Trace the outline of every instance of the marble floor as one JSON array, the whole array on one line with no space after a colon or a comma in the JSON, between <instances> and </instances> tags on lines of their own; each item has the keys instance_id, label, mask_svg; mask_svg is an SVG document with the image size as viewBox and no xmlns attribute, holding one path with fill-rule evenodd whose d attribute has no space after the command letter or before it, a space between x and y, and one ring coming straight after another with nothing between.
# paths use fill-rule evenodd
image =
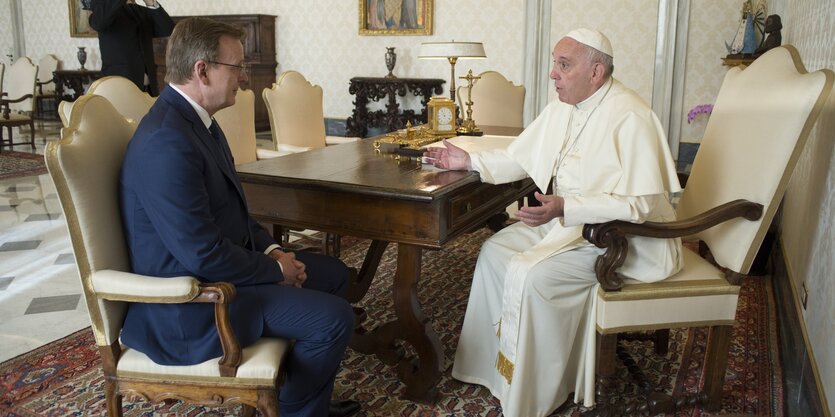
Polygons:
<instances>
[{"instance_id":1,"label":"marble floor","mask_svg":"<svg viewBox=\"0 0 835 417\"><path fill-rule=\"evenodd\" d=\"M47 174L0 180L0 361L4 361L88 326L89 321L82 294L65 222L53 183ZM46 143L58 139L60 124L56 122L39 122L36 127L36 147L34 151L27 145L12 147L13 151L42 153ZM16 138L21 132L14 132Z\"/></svg>"},{"instance_id":2,"label":"marble floor","mask_svg":"<svg viewBox=\"0 0 835 417\"><path fill-rule=\"evenodd\" d=\"M90 325L65 221L53 183L48 174L0 180L0 363ZM59 140L60 122L45 121L36 123L36 149L32 150L29 145L15 146L10 150L42 154L47 142ZM259 146L269 146L269 139L259 139ZM14 138L21 134L15 131ZM258 137L269 138L269 134Z\"/></svg>"}]
</instances>

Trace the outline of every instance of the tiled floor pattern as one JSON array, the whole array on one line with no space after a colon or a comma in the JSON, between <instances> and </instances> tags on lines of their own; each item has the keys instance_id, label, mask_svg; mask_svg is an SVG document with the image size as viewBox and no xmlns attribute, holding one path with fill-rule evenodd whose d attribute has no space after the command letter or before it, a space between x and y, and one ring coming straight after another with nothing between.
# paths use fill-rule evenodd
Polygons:
<instances>
[{"instance_id":1,"label":"tiled floor pattern","mask_svg":"<svg viewBox=\"0 0 835 417\"><path fill-rule=\"evenodd\" d=\"M0 180L0 361L4 361L88 326L89 320L65 223L54 185L48 175L40 175ZM58 140L60 125L56 122L36 123L36 153L43 154L46 142ZM259 135L259 146L267 147L271 145L268 133ZM33 152L28 145L13 147L14 151Z\"/></svg>"},{"instance_id":2,"label":"tiled floor pattern","mask_svg":"<svg viewBox=\"0 0 835 417\"><path fill-rule=\"evenodd\" d=\"M90 325L84 302L63 215L51 179L45 174L41 175L0 180L0 362L13 357ZM36 128L36 153L42 154L47 141L57 140L59 125L54 122L45 122ZM14 151L33 152L28 145L14 146Z\"/></svg>"}]
</instances>

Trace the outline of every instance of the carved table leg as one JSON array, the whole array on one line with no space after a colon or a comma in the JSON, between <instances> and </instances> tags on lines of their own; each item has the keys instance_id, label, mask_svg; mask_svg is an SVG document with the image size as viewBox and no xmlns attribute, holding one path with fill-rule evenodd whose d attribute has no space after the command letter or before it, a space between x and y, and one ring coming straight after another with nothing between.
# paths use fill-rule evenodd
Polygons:
<instances>
[{"instance_id":1,"label":"carved table leg","mask_svg":"<svg viewBox=\"0 0 835 417\"><path fill-rule=\"evenodd\" d=\"M389 242L385 241L373 240L369 248L359 273L355 280L351 282L348 290L347 299L350 303L355 303L361 300L366 294L372 282L384 252Z\"/></svg>"},{"instance_id":2,"label":"carved table leg","mask_svg":"<svg viewBox=\"0 0 835 417\"><path fill-rule=\"evenodd\" d=\"M440 378L443 361L443 350L438 337L427 318L423 315L417 295L417 287L420 276L421 260L421 250L418 246L398 243L397 271L394 280L394 306L397 319L381 326L366 334L355 334L351 342L352 348L363 353L374 353L385 363L396 363L398 367L398 376L407 386L405 396L411 400L433 403L438 393L434 388ZM402 340L412 346L418 355L416 362L395 349L395 340Z\"/></svg>"}]
</instances>

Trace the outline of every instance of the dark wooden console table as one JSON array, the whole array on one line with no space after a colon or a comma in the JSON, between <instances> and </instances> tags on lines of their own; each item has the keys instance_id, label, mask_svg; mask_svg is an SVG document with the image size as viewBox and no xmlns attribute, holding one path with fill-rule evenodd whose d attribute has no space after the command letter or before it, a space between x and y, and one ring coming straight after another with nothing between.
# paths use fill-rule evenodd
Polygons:
<instances>
[{"instance_id":1,"label":"dark wooden console table","mask_svg":"<svg viewBox=\"0 0 835 417\"><path fill-rule=\"evenodd\" d=\"M440 249L452 239L482 226L486 220L536 189L531 180L499 185L482 183L476 172L426 169L413 160L396 161L389 155L377 154L370 139L240 165L237 170L245 192L250 214L259 221L365 238L373 240L356 280L352 282L346 298L354 304L365 297L375 275L385 248L391 243L397 245L397 265L392 292L396 317L391 321L371 329L357 329L351 342L352 348L362 353L373 354L387 364L395 364L400 380L406 384L405 397L432 403L437 397L436 386L444 366L443 348L429 318L423 314L418 292L421 275L421 255L424 250ZM522 129L481 126L487 134L517 135ZM393 347L396 340L414 347L414 356Z\"/></svg>"},{"instance_id":2,"label":"dark wooden console table","mask_svg":"<svg viewBox=\"0 0 835 417\"><path fill-rule=\"evenodd\" d=\"M84 94L91 83L102 76L100 71L80 70L55 70L53 75L55 86L55 92L56 98L55 102L56 108L60 101L74 101Z\"/></svg>"},{"instance_id":3,"label":"dark wooden console table","mask_svg":"<svg viewBox=\"0 0 835 417\"><path fill-rule=\"evenodd\" d=\"M445 81L440 79L399 78L354 77L350 79L349 93L356 96L352 116L347 119L347 136L354 136L367 137L369 127L382 127L388 132L403 128L408 120L413 125L427 123L426 105L432 96L443 93L442 85ZM415 96L422 96L420 114L413 110L401 110L396 97L405 97L408 92ZM371 99L376 102L388 96L386 110L369 111L367 107Z\"/></svg>"}]
</instances>

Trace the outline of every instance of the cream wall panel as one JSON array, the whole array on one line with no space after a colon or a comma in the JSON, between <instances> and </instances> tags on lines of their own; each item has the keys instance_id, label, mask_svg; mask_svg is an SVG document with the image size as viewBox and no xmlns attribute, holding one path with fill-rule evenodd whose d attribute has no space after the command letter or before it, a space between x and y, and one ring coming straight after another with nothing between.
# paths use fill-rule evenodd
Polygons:
<instances>
[{"instance_id":1,"label":"cream wall panel","mask_svg":"<svg viewBox=\"0 0 835 417\"><path fill-rule=\"evenodd\" d=\"M522 84L524 1L509 2L497 0L435 0L434 34L430 36L358 36L358 4L356 0L250 0L244 1L160 0L170 15L201 15L262 13L277 16L277 48L278 72L292 69L302 72L311 82L321 85L324 91L324 112L327 117L348 117L353 109L353 97L348 94L349 79L356 76L384 76L387 72L384 60L385 47L394 46L397 54L397 62L394 73L402 77L442 78L447 81L445 91L449 88L449 63L441 60L418 60L415 55L422 41L482 41L489 58L482 60L461 60L456 67L456 75L464 75L471 67L475 73L487 70L497 70L517 84ZM24 5L27 47L30 55L39 56L45 53L55 53L64 61L67 68L78 67L75 57L76 46L89 46L88 68L100 68L100 56L96 39L68 38L68 12L65 0L26 0Z\"/></svg>"},{"instance_id":2,"label":"cream wall panel","mask_svg":"<svg viewBox=\"0 0 835 417\"><path fill-rule=\"evenodd\" d=\"M730 42L736 33L740 18L740 2L730 2L726 0L692 0L690 6L689 27L685 74L683 109L684 113L679 138L682 142L700 142L708 119L704 114L691 123L687 124L687 112L697 105L714 103L728 67L723 66L721 58L728 54L723 42Z\"/></svg>"},{"instance_id":3,"label":"cream wall panel","mask_svg":"<svg viewBox=\"0 0 835 417\"><path fill-rule=\"evenodd\" d=\"M618 7L613 7L614 3L610 0L592 0L579 2L567 0L554 0L552 4L551 27L552 46L569 31L581 27L601 30L611 41L614 53L615 77L626 85L635 90L647 103L651 105L658 8L658 0L633 0L616 2ZM556 94L553 88L549 91L549 101L555 99Z\"/></svg>"},{"instance_id":4,"label":"cream wall panel","mask_svg":"<svg viewBox=\"0 0 835 417\"><path fill-rule=\"evenodd\" d=\"M803 312L806 329L830 410L835 410L835 278L835 170L835 98L831 96L810 137L809 143L801 156L784 200L781 224L781 236L794 285L799 289L804 281L808 292L807 310ZM786 11L783 17L783 41L797 47L809 72L822 68L835 69L835 4L830 0L791 0L786 2Z\"/></svg>"},{"instance_id":5,"label":"cream wall panel","mask_svg":"<svg viewBox=\"0 0 835 417\"><path fill-rule=\"evenodd\" d=\"M13 54L14 48L12 28L10 0L0 0L0 62L8 65L10 63L7 55Z\"/></svg>"},{"instance_id":6,"label":"cream wall panel","mask_svg":"<svg viewBox=\"0 0 835 417\"><path fill-rule=\"evenodd\" d=\"M64 0L23 0L22 7L26 53L35 63L45 54L54 54L60 61L63 69L78 69L80 66L76 57L79 45L85 47L88 53L87 61L85 65L86 69L97 69L101 67L101 62L97 38L70 38L68 1Z\"/></svg>"}]
</instances>

